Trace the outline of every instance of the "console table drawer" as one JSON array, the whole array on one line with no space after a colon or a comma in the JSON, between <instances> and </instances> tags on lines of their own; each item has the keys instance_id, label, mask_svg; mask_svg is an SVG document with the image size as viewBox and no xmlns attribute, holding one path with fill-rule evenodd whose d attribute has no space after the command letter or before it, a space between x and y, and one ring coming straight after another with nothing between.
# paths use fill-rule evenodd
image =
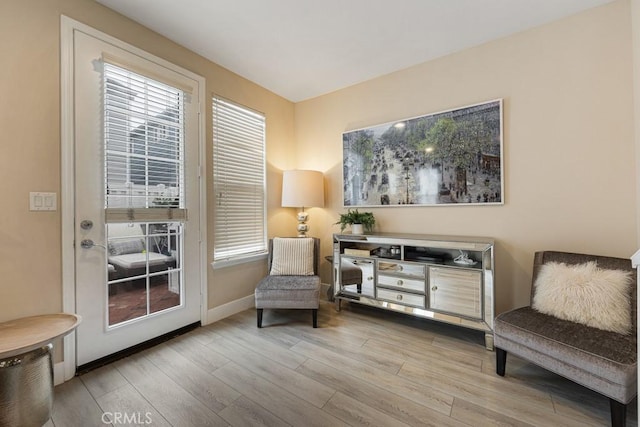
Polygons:
<instances>
[{"instance_id":1,"label":"console table drawer","mask_svg":"<svg viewBox=\"0 0 640 427\"><path fill-rule=\"evenodd\" d=\"M387 272L391 273L392 272L411 276L425 278L425 265L399 262L378 261L378 272L382 273Z\"/></svg>"},{"instance_id":2,"label":"console table drawer","mask_svg":"<svg viewBox=\"0 0 640 427\"><path fill-rule=\"evenodd\" d=\"M426 292L425 291L425 283L424 279L412 279L404 277L391 276L380 274L378 276L378 284L383 286L387 286L410 290L422 293Z\"/></svg>"},{"instance_id":3,"label":"console table drawer","mask_svg":"<svg viewBox=\"0 0 640 427\"><path fill-rule=\"evenodd\" d=\"M377 288L377 298L383 300L400 304L418 307L424 307L425 303L425 298L423 295L419 295L402 292L399 292L388 289Z\"/></svg>"}]
</instances>

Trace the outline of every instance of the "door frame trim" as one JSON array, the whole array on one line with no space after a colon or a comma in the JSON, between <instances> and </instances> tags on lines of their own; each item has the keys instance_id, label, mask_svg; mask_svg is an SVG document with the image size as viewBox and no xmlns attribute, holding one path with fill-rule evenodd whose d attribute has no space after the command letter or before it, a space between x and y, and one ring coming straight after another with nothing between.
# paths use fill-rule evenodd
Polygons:
<instances>
[{"instance_id":1,"label":"door frame trim","mask_svg":"<svg viewBox=\"0 0 640 427\"><path fill-rule=\"evenodd\" d=\"M199 163L198 167L200 218L199 225L200 305L200 322L205 325L207 318L207 265L207 260L206 170L205 89L205 78L181 67L64 15L61 15L60 57L61 111L61 242L62 268L62 308L64 312L76 313L75 294L76 289L75 274L75 183L74 159L75 153L74 90L74 31L80 31L100 40L191 78L198 83L197 91L199 96L198 115L198 143ZM76 369L76 333L71 333L63 339L64 346L63 377L59 382L66 381L74 377Z\"/></svg>"}]
</instances>

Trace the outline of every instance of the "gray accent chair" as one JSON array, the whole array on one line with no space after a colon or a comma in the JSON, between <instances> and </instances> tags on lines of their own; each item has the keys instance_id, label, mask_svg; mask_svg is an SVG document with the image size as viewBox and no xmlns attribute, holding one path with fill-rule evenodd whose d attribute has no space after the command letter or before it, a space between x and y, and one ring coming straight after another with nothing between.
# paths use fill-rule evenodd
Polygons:
<instances>
[{"instance_id":1,"label":"gray accent chair","mask_svg":"<svg viewBox=\"0 0 640 427\"><path fill-rule=\"evenodd\" d=\"M268 275L258 283L255 293L255 304L257 311L257 327L262 328L263 309L312 309L312 326L317 329L317 313L319 306L319 300L321 284L320 277L318 276L319 266L320 240L314 237L314 254L313 267L314 275L310 276L292 275L286 276ZM268 271L271 271L273 248L273 240L269 239Z\"/></svg>"},{"instance_id":2,"label":"gray accent chair","mask_svg":"<svg viewBox=\"0 0 640 427\"><path fill-rule=\"evenodd\" d=\"M571 265L594 261L602 269L618 269L632 272L633 278L629 296L631 304L632 332L628 335L606 331L564 320L541 313L528 306L512 310L501 314L495 318L494 333L496 353L496 370L498 375L505 376L507 352L517 356L593 390L609 398L611 414L611 424L615 427L626 426L626 406L637 394L637 322L636 309L637 277L629 259L549 251L535 253L533 269L533 285L542 265L551 261ZM532 284L531 299L536 290Z\"/></svg>"}]
</instances>

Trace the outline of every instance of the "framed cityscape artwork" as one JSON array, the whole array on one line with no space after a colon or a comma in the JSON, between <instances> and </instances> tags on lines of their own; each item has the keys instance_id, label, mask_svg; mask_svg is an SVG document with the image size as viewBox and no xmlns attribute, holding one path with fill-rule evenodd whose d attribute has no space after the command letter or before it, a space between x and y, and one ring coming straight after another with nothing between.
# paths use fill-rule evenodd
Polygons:
<instances>
[{"instance_id":1,"label":"framed cityscape artwork","mask_svg":"<svg viewBox=\"0 0 640 427\"><path fill-rule=\"evenodd\" d=\"M343 190L345 207L376 206L436 205L503 204L504 185L503 164L502 99L388 123L343 133Z\"/></svg>"}]
</instances>

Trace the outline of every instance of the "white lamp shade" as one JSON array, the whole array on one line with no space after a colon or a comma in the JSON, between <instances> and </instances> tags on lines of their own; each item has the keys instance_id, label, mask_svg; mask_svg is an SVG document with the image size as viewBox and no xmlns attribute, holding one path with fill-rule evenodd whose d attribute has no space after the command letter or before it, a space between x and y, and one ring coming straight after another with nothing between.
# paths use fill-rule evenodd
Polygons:
<instances>
[{"instance_id":1,"label":"white lamp shade","mask_svg":"<svg viewBox=\"0 0 640 427\"><path fill-rule=\"evenodd\" d=\"M324 190L323 175L320 171L306 170L290 170L283 172L282 201L282 207L296 207L300 208L307 207L324 207Z\"/></svg>"}]
</instances>

